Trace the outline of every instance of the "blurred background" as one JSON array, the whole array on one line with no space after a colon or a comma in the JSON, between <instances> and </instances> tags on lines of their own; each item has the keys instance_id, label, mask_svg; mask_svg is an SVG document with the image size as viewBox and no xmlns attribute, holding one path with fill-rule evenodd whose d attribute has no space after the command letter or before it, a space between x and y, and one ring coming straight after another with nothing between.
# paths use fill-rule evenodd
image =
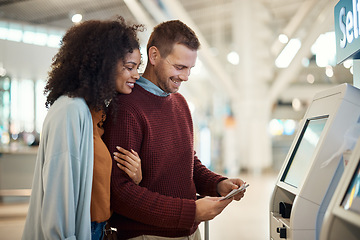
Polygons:
<instances>
[{"instance_id":1,"label":"blurred background","mask_svg":"<svg viewBox=\"0 0 360 240\"><path fill-rule=\"evenodd\" d=\"M213 171L232 177L239 176L250 183L246 199L233 205L210 224L212 239L219 239L225 231L233 234L224 239L268 239L268 205L273 184L291 145L299 123L315 93L339 84L353 82L352 61L336 65L335 56L334 7L338 1L332 0L106 0L99 1L80 0L0 0L0 194L0 239L18 239L18 237L1 233L15 230L21 236L23 222L31 189L32 174L43 121L46 115L44 88L52 58L58 50L61 38L68 28L79 22L91 19L108 19L120 14L129 22L144 24L147 30L140 34L143 68L146 64L146 44L153 27L161 22L179 18L196 32L201 42L197 63L190 76L190 81L182 85L180 91L187 100L194 120L196 151L203 163Z\"/></svg>"}]
</instances>

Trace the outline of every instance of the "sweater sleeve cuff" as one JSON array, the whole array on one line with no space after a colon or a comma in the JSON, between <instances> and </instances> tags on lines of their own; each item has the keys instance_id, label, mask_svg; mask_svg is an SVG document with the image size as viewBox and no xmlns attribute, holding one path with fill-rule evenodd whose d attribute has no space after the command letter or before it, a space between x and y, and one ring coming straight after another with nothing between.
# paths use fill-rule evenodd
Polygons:
<instances>
[{"instance_id":1,"label":"sweater sleeve cuff","mask_svg":"<svg viewBox=\"0 0 360 240\"><path fill-rule=\"evenodd\" d=\"M214 189L214 191L211 196L215 196L220 197L222 196L218 193L217 188L218 183L229 178L220 176L214 183L216 185L211 189Z\"/></svg>"},{"instance_id":2,"label":"sweater sleeve cuff","mask_svg":"<svg viewBox=\"0 0 360 240\"><path fill-rule=\"evenodd\" d=\"M182 205L182 210L179 221L179 224L178 228L189 229L192 227L195 221L196 208L196 204L194 200L184 199L183 198Z\"/></svg>"}]
</instances>

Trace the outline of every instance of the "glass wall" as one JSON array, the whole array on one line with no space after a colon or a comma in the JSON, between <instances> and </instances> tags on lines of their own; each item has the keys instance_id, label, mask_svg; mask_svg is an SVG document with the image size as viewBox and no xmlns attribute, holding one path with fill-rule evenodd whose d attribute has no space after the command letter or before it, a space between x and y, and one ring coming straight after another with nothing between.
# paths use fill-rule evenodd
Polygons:
<instances>
[{"instance_id":1,"label":"glass wall","mask_svg":"<svg viewBox=\"0 0 360 240\"><path fill-rule=\"evenodd\" d=\"M10 140L9 128L10 126L10 108L11 96L10 89L11 87L10 78L6 76L2 76L4 77L0 77L0 103L1 101L0 110L0 140L1 144L5 144L9 142Z\"/></svg>"},{"instance_id":2,"label":"glass wall","mask_svg":"<svg viewBox=\"0 0 360 240\"><path fill-rule=\"evenodd\" d=\"M43 93L45 82L44 80L18 79L12 79L8 76L0 77L0 98L1 102L0 121L0 129L1 145L8 145L11 143L17 143L27 145L38 145L39 137L41 131L42 123L46 115L45 103L46 99Z\"/></svg>"},{"instance_id":3,"label":"glass wall","mask_svg":"<svg viewBox=\"0 0 360 240\"><path fill-rule=\"evenodd\" d=\"M45 79L16 78L14 73L7 73L0 56L0 99L1 103L0 114L0 146L18 145L37 145L39 141L39 137L41 132L42 124L47 112L45 105L46 98L43 93L45 85ZM19 42L28 44L53 48L59 48L61 39L65 31L58 29L48 28L43 26L4 21L0 21L0 39L8 41Z\"/></svg>"}]
</instances>

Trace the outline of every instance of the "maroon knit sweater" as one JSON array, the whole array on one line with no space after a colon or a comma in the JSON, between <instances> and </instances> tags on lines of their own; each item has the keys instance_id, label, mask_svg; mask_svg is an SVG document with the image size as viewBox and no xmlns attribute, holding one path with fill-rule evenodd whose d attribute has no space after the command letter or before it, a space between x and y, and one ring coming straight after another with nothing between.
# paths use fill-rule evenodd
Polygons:
<instances>
[{"instance_id":1,"label":"maroon knit sweater","mask_svg":"<svg viewBox=\"0 0 360 240\"><path fill-rule=\"evenodd\" d=\"M143 179L138 187L129 177L116 166L113 159L113 166L111 184L111 207L114 212L109 223L118 230L118 239L126 239L142 235L152 235L168 237L178 237L190 235L196 231L198 225L194 222L196 209L195 201L197 192L201 195L218 196L216 189L217 183L225 178L208 170L195 155L193 148L193 128L191 116L186 102L182 95L177 92L166 97L157 96L143 89L140 85L135 85L132 93L128 95L119 94L114 100L118 102L116 116L109 113L104 125L105 133L103 138L111 153L115 151L115 146L120 146L126 149L132 149L139 153L142 163L142 169Z\"/></svg>"}]
</instances>

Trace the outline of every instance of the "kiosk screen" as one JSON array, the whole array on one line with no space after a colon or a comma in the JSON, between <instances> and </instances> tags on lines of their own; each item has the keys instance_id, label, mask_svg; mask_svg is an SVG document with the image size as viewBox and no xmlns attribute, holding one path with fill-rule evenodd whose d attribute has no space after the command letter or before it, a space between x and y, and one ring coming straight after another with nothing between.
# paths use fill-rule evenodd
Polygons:
<instances>
[{"instance_id":1,"label":"kiosk screen","mask_svg":"<svg viewBox=\"0 0 360 240\"><path fill-rule=\"evenodd\" d=\"M360 214L360 160L353 177L347 190L343 200L341 204L344 209L347 210L353 211L359 214Z\"/></svg>"},{"instance_id":2,"label":"kiosk screen","mask_svg":"<svg viewBox=\"0 0 360 240\"><path fill-rule=\"evenodd\" d=\"M320 117L312 118L307 120L292 153L285 170L280 180L292 186L297 188L301 182L311 162L310 161L315 150L321 134L323 130L328 117L329 116L324 116Z\"/></svg>"}]
</instances>

